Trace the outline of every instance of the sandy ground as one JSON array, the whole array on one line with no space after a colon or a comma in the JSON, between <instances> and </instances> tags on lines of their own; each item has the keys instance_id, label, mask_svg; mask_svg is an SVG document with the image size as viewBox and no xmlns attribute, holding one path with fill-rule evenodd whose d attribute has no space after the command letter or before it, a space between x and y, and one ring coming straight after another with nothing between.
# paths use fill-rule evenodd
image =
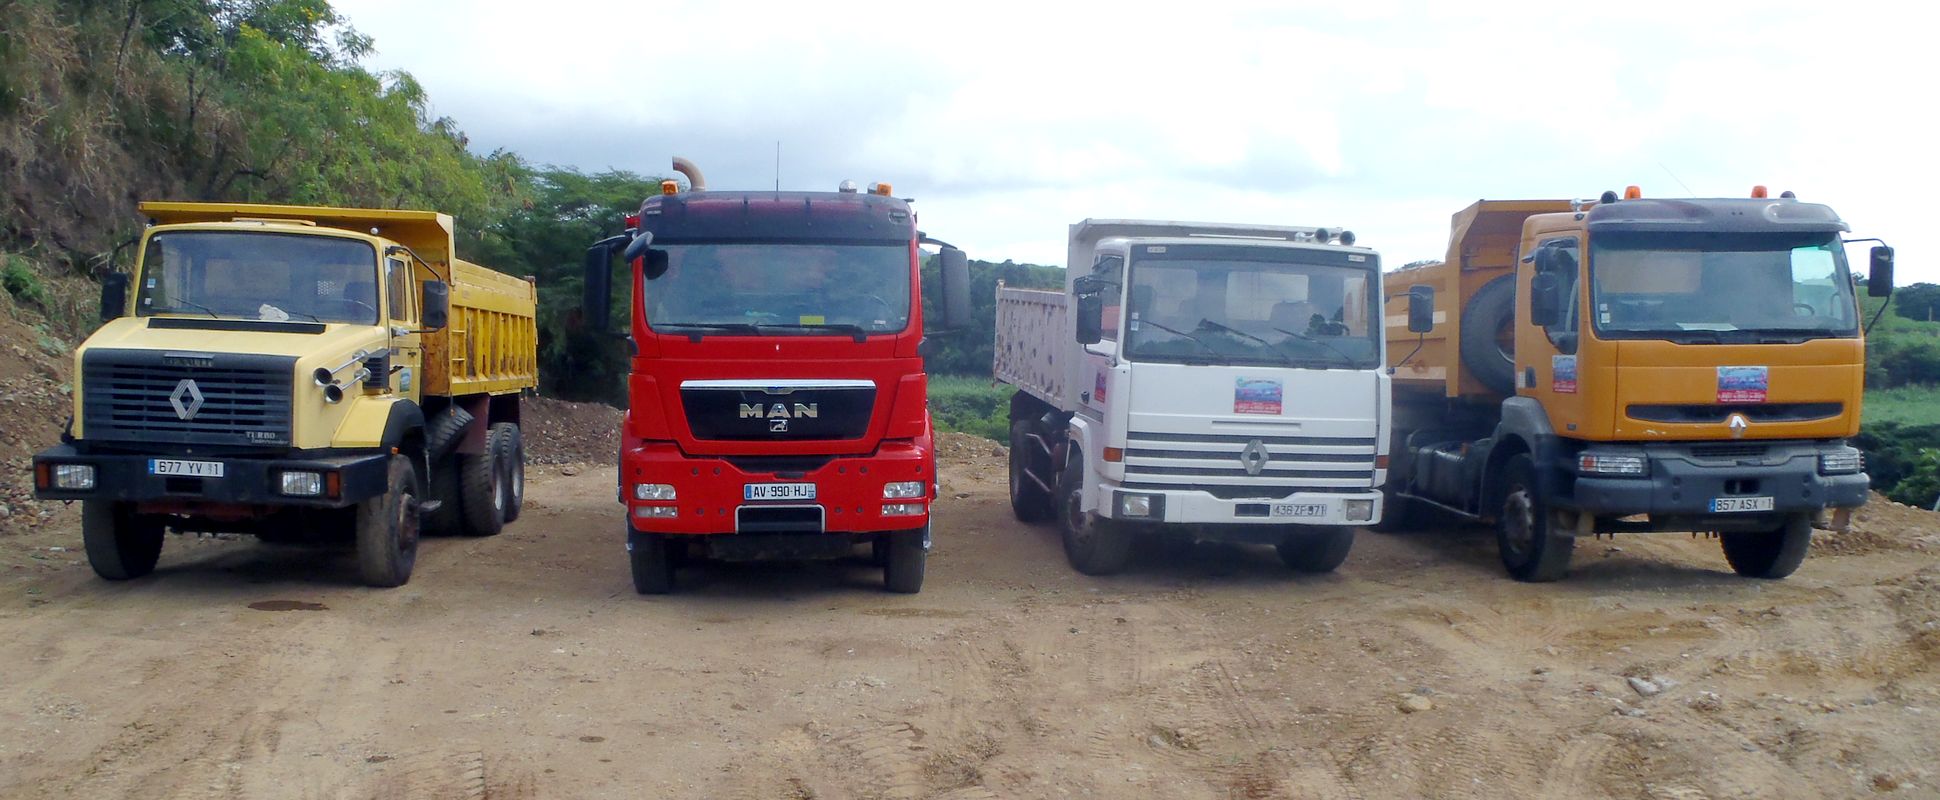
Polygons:
<instances>
[{"instance_id":1,"label":"sandy ground","mask_svg":"<svg viewBox=\"0 0 1940 800\"><path fill-rule=\"evenodd\" d=\"M858 564L703 565L685 572L681 595L637 597L627 578L609 467L535 469L526 517L495 539L428 541L411 584L388 592L359 587L349 555L223 539L172 537L155 577L119 585L97 580L83 562L72 510L0 544L0 798L289 798L1552 797L1742 798L1940 796L1939 550L1888 534L1822 547L1790 581L1757 583L1730 575L1714 542L1667 535L1581 543L1573 576L1559 585L1520 585L1501 576L1486 532L1362 536L1338 575L1293 576L1265 548L1151 548L1125 576L1087 579L1066 567L1053 529L1015 524L1002 495L1000 458L978 453L948 463L929 583L920 596L882 594L877 572Z\"/></svg>"}]
</instances>

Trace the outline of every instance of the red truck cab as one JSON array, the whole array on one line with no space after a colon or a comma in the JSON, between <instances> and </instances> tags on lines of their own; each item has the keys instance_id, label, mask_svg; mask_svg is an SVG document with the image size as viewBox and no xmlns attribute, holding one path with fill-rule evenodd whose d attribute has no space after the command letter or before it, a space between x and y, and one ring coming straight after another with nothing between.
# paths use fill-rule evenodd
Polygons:
<instances>
[{"instance_id":1,"label":"red truck cab","mask_svg":"<svg viewBox=\"0 0 1940 800\"><path fill-rule=\"evenodd\" d=\"M608 327L613 254L621 252L631 286L630 327L633 350L619 460L619 495L627 510L627 543L635 586L640 593L671 592L676 567L692 555L727 560L845 557L867 543L890 591L919 592L930 542L930 504L937 496L937 475L922 353L921 242L909 201L890 196L887 184L832 192L678 192L670 180L662 195L646 199L627 234L599 242L588 252L586 314L593 327ZM961 250L943 244L944 317L967 317L967 263Z\"/></svg>"}]
</instances>

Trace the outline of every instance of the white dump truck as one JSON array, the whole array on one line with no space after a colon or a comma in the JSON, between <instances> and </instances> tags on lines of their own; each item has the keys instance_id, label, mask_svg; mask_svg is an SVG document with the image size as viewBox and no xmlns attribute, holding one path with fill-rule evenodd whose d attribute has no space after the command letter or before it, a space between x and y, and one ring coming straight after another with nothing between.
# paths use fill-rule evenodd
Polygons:
<instances>
[{"instance_id":1,"label":"white dump truck","mask_svg":"<svg viewBox=\"0 0 1940 800\"><path fill-rule=\"evenodd\" d=\"M1069 562L1084 574L1108 574L1124 568L1137 533L1274 545L1287 566L1302 571L1330 572L1347 558L1355 527L1379 521L1387 463L1390 399L1378 254L1339 229L1129 220L1087 220L1070 226L1066 289L1063 293L998 287L994 374L1017 389L1010 404L1009 488L1014 512L1021 521L1058 521Z\"/></svg>"}]
</instances>

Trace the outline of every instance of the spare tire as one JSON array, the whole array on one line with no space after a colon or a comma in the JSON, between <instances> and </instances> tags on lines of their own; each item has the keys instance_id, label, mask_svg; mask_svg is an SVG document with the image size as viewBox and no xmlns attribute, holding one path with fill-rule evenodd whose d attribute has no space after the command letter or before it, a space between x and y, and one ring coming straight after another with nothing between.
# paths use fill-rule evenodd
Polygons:
<instances>
[{"instance_id":1,"label":"spare tire","mask_svg":"<svg viewBox=\"0 0 1940 800\"><path fill-rule=\"evenodd\" d=\"M1463 309L1460 324L1460 355L1463 367L1479 382L1492 391L1513 396L1516 390L1514 348L1515 274L1504 274L1484 284L1470 299Z\"/></svg>"}]
</instances>

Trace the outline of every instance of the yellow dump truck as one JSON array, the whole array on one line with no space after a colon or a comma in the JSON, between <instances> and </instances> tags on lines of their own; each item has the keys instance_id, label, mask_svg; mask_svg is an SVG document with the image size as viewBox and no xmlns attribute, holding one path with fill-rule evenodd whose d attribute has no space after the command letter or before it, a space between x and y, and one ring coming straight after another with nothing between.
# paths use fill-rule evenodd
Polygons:
<instances>
[{"instance_id":1,"label":"yellow dump truck","mask_svg":"<svg viewBox=\"0 0 1940 800\"><path fill-rule=\"evenodd\" d=\"M82 501L84 547L96 573L112 581L138 577L154 570L167 530L251 533L270 541L354 540L363 580L373 586L400 586L410 578L421 530L483 536L495 534L521 511L523 472L520 396L536 385L536 284L455 258L452 217L436 212L262 205L153 202L138 207L148 221L133 274L114 273L103 283L103 324L76 352L74 414L62 443L33 458L38 498Z\"/></svg>"},{"instance_id":2,"label":"yellow dump truck","mask_svg":"<svg viewBox=\"0 0 1940 800\"><path fill-rule=\"evenodd\" d=\"M1430 508L1496 524L1502 562L1515 579L1546 582L1565 575L1576 536L1633 531L1693 531L1718 535L1728 563L1741 575L1780 579L1798 568L1815 527L1842 527L1847 510L1864 503L1868 485L1861 454L1844 441L1859 430L1865 358L1861 322L1843 236L1849 228L1829 207L1755 189L1747 199L1648 199L1631 186L1622 198L1608 191L1597 201L1532 200L1480 201L1456 213L1446 260L1387 275L1395 419L1386 526L1411 527ZM1882 297L1892 289L1892 249L1882 244L1872 249L1869 293ZM1432 309L1418 301L1439 296Z\"/></svg>"}]
</instances>

